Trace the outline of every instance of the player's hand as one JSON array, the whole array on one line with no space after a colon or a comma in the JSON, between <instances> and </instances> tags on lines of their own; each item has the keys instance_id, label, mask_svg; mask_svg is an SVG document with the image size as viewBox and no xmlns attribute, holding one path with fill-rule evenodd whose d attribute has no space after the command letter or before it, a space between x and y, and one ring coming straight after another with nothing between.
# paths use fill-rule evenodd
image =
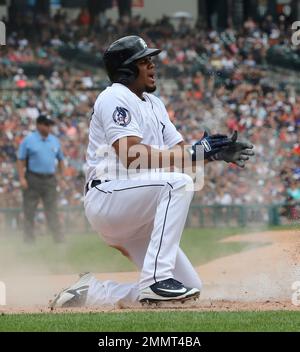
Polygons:
<instances>
[{"instance_id":1,"label":"player's hand","mask_svg":"<svg viewBox=\"0 0 300 352\"><path fill-rule=\"evenodd\" d=\"M229 146L236 142L237 137L237 133L235 130L234 134L230 137L220 134L209 135L207 131L206 130L202 138L192 146L192 159L193 161L197 160L197 146L201 145L203 147L204 151L204 159L207 160L213 160L212 157L213 156L224 148Z\"/></svg>"},{"instance_id":2,"label":"player's hand","mask_svg":"<svg viewBox=\"0 0 300 352\"><path fill-rule=\"evenodd\" d=\"M21 178L20 181L21 188L24 190L28 189L28 183L26 179L25 178Z\"/></svg>"},{"instance_id":3,"label":"player's hand","mask_svg":"<svg viewBox=\"0 0 300 352\"><path fill-rule=\"evenodd\" d=\"M250 157L255 155L254 151L252 150L254 146L251 144L247 142L238 142L236 141L235 143L229 146L224 147L221 151L215 154L212 158L215 160L222 160L227 162L231 162L244 169L246 161L250 159Z\"/></svg>"}]
</instances>

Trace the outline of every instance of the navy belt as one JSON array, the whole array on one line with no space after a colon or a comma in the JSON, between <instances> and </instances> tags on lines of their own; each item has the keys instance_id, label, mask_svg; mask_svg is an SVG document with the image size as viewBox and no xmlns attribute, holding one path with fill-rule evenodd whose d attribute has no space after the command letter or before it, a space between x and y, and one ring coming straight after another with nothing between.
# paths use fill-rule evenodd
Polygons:
<instances>
[{"instance_id":1,"label":"navy belt","mask_svg":"<svg viewBox=\"0 0 300 352\"><path fill-rule=\"evenodd\" d=\"M99 185L102 183L109 182L110 180L94 180L90 181L86 184L85 189L85 194L87 194L87 193L90 189Z\"/></svg>"}]
</instances>

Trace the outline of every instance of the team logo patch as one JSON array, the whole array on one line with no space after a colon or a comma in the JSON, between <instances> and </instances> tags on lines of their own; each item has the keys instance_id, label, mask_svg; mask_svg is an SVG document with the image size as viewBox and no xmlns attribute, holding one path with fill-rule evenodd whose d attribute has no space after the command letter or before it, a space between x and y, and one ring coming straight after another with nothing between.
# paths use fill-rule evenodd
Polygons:
<instances>
[{"instance_id":1,"label":"team logo patch","mask_svg":"<svg viewBox=\"0 0 300 352\"><path fill-rule=\"evenodd\" d=\"M124 127L128 125L129 124L131 120L131 116L129 111L126 109L122 107L116 107L115 111L113 113L113 119L116 124Z\"/></svg>"}]
</instances>

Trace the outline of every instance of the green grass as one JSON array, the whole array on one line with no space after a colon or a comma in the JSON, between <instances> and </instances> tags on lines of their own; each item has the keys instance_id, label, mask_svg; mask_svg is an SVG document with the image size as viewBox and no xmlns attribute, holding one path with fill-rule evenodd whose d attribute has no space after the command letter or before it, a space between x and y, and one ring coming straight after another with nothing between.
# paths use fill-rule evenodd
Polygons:
<instances>
[{"instance_id":1,"label":"green grass","mask_svg":"<svg viewBox=\"0 0 300 352\"><path fill-rule=\"evenodd\" d=\"M0 237L0 275L6 273L8 267L11 272L21 272L26 269L33 273L75 273L84 271L101 272L128 271L136 270L134 265L126 258L121 255L118 251L108 246L95 234L83 234L81 235L69 235L65 244L59 245L55 244L50 237L43 236L38 239L36 245L25 245L20 236L4 237ZM232 235L250 231L241 228L225 229L186 229L182 237L181 246L195 266L220 257L228 255L252 248L259 245L255 243L221 243L220 240Z\"/></svg>"},{"instance_id":2,"label":"green grass","mask_svg":"<svg viewBox=\"0 0 300 352\"><path fill-rule=\"evenodd\" d=\"M113 313L98 313L82 314L78 313L68 314L38 314L4 315L0 316L0 331L93 331L102 332L107 331L112 332L133 331L174 332L179 331L196 332L221 331L219 332L234 331L300 331L300 312L290 311L248 312L202 312L164 311L162 312L135 312Z\"/></svg>"}]
</instances>

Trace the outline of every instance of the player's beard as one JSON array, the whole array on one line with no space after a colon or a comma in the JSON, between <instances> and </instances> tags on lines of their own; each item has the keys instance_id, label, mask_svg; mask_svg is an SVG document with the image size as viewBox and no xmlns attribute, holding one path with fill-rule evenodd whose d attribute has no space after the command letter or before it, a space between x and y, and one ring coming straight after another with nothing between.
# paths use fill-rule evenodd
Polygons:
<instances>
[{"instance_id":1,"label":"player's beard","mask_svg":"<svg viewBox=\"0 0 300 352\"><path fill-rule=\"evenodd\" d=\"M149 87L151 86L146 86L145 91L147 93L153 93L156 89L157 88L155 84L154 86Z\"/></svg>"}]
</instances>

